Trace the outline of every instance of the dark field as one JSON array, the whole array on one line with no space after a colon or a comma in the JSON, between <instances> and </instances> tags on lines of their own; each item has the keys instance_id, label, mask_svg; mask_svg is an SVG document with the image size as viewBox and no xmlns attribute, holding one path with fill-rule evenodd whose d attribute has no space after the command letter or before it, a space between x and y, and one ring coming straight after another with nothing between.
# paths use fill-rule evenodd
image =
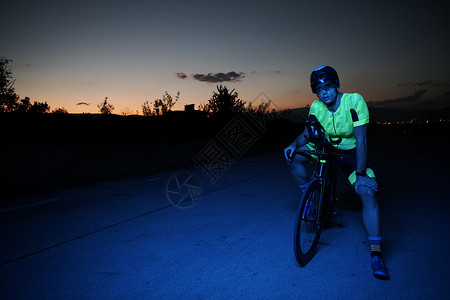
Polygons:
<instances>
[{"instance_id":1,"label":"dark field","mask_svg":"<svg viewBox=\"0 0 450 300\"><path fill-rule=\"evenodd\" d=\"M136 116L68 115L44 114L46 115L1 115L0 122L2 130L0 146L0 174L1 206L17 205L17 197L35 193L78 186L97 182L150 174L172 169L179 169L194 165L193 157L197 154L224 129L233 129L230 120L213 120L191 115L175 116L159 119ZM303 125L282 119L265 119L258 129L250 126L254 139L246 150L238 154L234 159L241 157L281 150L301 132ZM382 137L385 132L395 136L428 136L434 140L441 139L444 144L449 142L449 123L383 125L371 124L369 133L379 143L386 143Z\"/></svg>"},{"instance_id":2,"label":"dark field","mask_svg":"<svg viewBox=\"0 0 450 300\"><path fill-rule=\"evenodd\" d=\"M229 120L218 121L194 116L179 116L157 119L137 116L67 115L47 115L2 115L0 119L2 134L0 145L0 177L1 201L4 207L7 198L10 203L16 197L40 192L77 186L98 182L155 173L165 170L178 169L194 165L193 157L225 128L229 127ZM248 150L238 155L245 156L281 149L295 137L301 129L301 125L296 125L284 120L265 120L261 131L253 130L256 139Z\"/></svg>"}]
</instances>

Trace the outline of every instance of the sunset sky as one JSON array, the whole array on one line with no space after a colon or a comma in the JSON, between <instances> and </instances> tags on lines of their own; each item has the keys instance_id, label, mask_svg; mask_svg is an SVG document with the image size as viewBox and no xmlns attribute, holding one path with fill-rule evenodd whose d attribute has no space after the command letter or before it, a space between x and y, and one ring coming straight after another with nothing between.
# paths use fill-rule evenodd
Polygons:
<instances>
[{"instance_id":1,"label":"sunset sky","mask_svg":"<svg viewBox=\"0 0 450 300\"><path fill-rule=\"evenodd\" d=\"M161 98L165 91L174 96L180 90L180 99L174 109L183 109L185 104L206 103L219 84L235 89L243 101L257 101L261 92L281 108L303 107L316 99L309 87L309 72L321 65L330 65L336 68L341 78L341 91L346 92L360 92L366 100L386 106L419 107L434 108L450 105L450 46L448 18L450 7L447 1L327 1L138 1L85 1L36 1L10 1L2 4L0 56L13 60L13 74L16 79L15 88L20 97L30 97L32 101L46 101L52 108L63 107L72 113L97 112L97 106L106 96L116 108L115 113L120 113L126 109L135 113L144 102Z\"/></svg>"}]
</instances>

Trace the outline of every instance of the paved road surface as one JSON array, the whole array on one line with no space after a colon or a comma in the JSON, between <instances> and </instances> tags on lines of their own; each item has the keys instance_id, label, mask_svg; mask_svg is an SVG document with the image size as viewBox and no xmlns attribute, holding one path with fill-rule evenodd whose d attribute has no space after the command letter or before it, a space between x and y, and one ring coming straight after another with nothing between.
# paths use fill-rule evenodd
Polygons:
<instances>
[{"instance_id":1,"label":"paved road surface","mask_svg":"<svg viewBox=\"0 0 450 300\"><path fill-rule=\"evenodd\" d=\"M168 180L177 172L171 172L38 195L22 200L36 204L1 210L0 299L106 298L185 299L302 299L450 299L450 266L447 259L450 246L450 198L447 192L449 159L429 159L448 153L448 144L435 151L422 153L415 147L417 140L413 137L393 136L378 142L372 150L372 161L380 182L380 203L382 211L385 257L391 276L390 281L380 281L372 277L369 261L369 252L358 203L349 187L342 188L344 209L340 212L345 228L333 228L325 231L317 254L304 269L297 265L293 256L292 235L297 203L297 191L280 153L275 153L244 159L234 164L213 184L196 168L179 171L195 173L202 182L204 194L193 207L182 209L170 204L166 196Z\"/></svg>"}]
</instances>

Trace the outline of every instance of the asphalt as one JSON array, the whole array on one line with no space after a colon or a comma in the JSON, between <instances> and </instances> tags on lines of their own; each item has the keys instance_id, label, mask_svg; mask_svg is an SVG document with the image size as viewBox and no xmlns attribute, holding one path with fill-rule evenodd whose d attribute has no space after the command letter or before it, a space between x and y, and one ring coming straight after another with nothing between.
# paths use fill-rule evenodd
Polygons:
<instances>
[{"instance_id":1,"label":"asphalt","mask_svg":"<svg viewBox=\"0 0 450 300\"><path fill-rule=\"evenodd\" d=\"M372 165L379 179L380 187L379 196L383 228L383 251L391 277L389 281L376 280L371 273L367 236L363 227L359 202L349 186L343 185L340 190L342 207L339 219L345 226L328 229L322 236L317 254L307 266L301 268L295 261L292 242L294 221L298 200L298 191L280 152L242 159L231 164L212 182L199 167L36 195L21 199L22 206L4 208L0 212L0 299L90 299L94 298L123 299L297 299L306 297L310 299L450 299L450 268L446 259L450 243L450 198L447 191L449 162L445 157L450 147L434 139L421 137L420 144L428 147L418 147L418 137L393 135L379 140L371 150ZM175 177L181 182L192 175L188 182L199 197L195 202L176 202L190 190L185 186L176 193L173 185Z\"/></svg>"}]
</instances>

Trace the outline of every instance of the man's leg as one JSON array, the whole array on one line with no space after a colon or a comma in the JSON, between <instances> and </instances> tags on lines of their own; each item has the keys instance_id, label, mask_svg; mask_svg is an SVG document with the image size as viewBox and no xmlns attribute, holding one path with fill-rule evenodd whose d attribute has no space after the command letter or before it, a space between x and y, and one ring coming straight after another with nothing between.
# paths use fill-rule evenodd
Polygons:
<instances>
[{"instance_id":1,"label":"man's leg","mask_svg":"<svg viewBox=\"0 0 450 300\"><path fill-rule=\"evenodd\" d=\"M293 176L299 186L302 186L308 182L310 169L309 166L309 159L301 155L295 155L292 159L291 161L288 161L288 165ZM309 150L309 149L306 145L299 148L302 150Z\"/></svg>"},{"instance_id":2,"label":"man's leg","mask_svg":"<svg viewBox=\"0 0 450 300\"><path fill-rule=\"evenodd\" d=\"M381 247L381 236L379 212L378 201L377 202L376 192L372 189L368 187L364 186L358 186L358 193L361 199L362 203L362 212L363 222L367 231L369 238L369 242L371 250L371 260L374 276L380 279L388 279L389 277L382 258Z\"/></svg>"},{"instance_id":3,"label":"man's leg","mask_svg":"<svg viewBox=\"0 0 450 300\"><path fill-rule=\"evenodd\" d=\"M381 235L380 228L380 224L378 203L376 195L376 192L372 189L368 187L364 186L358 186L358 193L361 199L362 203L362 215L364 224L366 229L369 236L373 237Z\"/></svg>"}]
</instances>

